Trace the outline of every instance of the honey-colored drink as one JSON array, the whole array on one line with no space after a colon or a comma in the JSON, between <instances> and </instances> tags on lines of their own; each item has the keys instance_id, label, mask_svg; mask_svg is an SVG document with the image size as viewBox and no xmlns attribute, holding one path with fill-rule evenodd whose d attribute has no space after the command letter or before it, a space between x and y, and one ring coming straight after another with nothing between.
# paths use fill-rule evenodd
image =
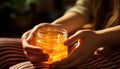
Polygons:
<instances>
[{"instance_id":1,"label":"honey-colored drink","mask_svg":"<svg viewBox=\"0 0 120 69\"><path fill-rule=\"evenodd\" d=\"M60 61L62 59L67 57L68 53L68 47L63 44L63 43L66 39L67 37L67 33L64 29L56 27L46 27L44 28L40 28L36 33L34 37L34 39L31 44L36 45L34 46L39 46L43 49L44 53L45 53L49 54L49 58L47 62L44 62L50 64L56 61Z\"/></svg>"}]
</instances>

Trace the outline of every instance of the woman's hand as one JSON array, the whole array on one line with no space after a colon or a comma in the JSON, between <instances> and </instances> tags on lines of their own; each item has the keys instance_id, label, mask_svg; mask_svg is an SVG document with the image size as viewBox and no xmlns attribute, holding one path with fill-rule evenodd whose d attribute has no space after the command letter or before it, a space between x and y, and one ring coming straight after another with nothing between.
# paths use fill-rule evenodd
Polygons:
<instances>
[{"instance_id":1,"label":"woman's hand","mask_svg":"<svg viewBox=\"0 0 120 69\"><path fill-rule=\"evenodd\" d=\"M31 41L36 31L40 28L45 27L49 25L48 23L42 23L40 24L35 26L33 29L26 32L22 35L22 41L23 49L27 57L27 58L31 60L31 62L35 63L39 63L42 62L47 61L49 57L48 54L44 53L43 52L43 51L40 47L31 45L30 43L29 45L29 41Z\"/></svg>"},{"instance_id":2,"label":"woman's hand","mask_svg":"<svg viewBox=\"0 0 120 69\"><path fill-rule=\"evenodd\" d=\"M76 43L77 42L78 42L76 46L77 47L74 47L73 51L71 51L68 57L60 61L56 62L51 65L51 69L68 69L75 66L76 65L80 64L81 63L92 56L95 51L99 46L100 48L101 43L101 39L100 35L95 32L96 31L88 30L81 30L77 32L73 35L68 38L68 40L66 40L64 44L68 46L70 46Z\"/></svg>"},{"instance_id":3,"label":"woman's hand","mask_svg":"<svg viewBox=\"0 0 120 69\"><path fill-rule=\"evenodd\" d=\"M31 60L31 62L36 63L38 63L43 62L48 60L49 56L47 54L43 53L43 51L40 47L34 46L29 44L27 38L29 35L30 31L28 31L24 33L22 37L22 43L24 52L27 57L27 58Z\"/></svg>"},{"instance_id":4,"label":"woman's hand","mask_svg":"<svg viewBox=\"0 0 120 69\"><path fill-rule=\"evenodd\" d=\"M40 47L32 45L30 43L34 36L37 30L44 27L45 28L46 27L53 26L58 27L59 25L58 24L54 24L52 25L49 23L43 23L36 25L32 30L25 32L22 36L22 41L23 49L26 55L31 61L31 62L35 63L39 63L42 62L47 61L49 57L48 54L44 53L43 52L43 51Z\"/></svg>"}]
</instances>

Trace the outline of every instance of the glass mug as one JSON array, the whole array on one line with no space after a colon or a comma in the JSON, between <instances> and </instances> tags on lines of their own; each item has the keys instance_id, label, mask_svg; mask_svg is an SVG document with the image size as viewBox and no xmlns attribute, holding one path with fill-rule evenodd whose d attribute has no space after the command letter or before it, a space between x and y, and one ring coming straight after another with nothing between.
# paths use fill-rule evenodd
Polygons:
<instances>
[{"instance_id":1,"label":"glass mug","mask_svg":"<svg viewBox=\"0 0 120 69\"><path fill-rule=\"evenodd\" d=\"M47 53L49 56L48 62L47 60L45 63L50 64L56 61L60 61L62 59L67 57L68 55L68 47L63 44L63 43L67 38L67 33L65 29L64 31L64 29L53 26L47 26L49 27L45 27L41 28L37 31L31 44L36 45L34 46L38 46L42 48L44 53Z\"/></svg>"}]
</instances>

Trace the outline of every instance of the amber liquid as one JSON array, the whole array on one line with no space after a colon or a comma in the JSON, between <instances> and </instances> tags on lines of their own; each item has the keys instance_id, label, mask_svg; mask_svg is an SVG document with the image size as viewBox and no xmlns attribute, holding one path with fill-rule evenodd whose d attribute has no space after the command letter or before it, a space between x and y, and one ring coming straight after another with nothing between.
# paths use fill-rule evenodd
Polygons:
<instances>
[{"instance_id":1,"label":"amber liquid","mask_svg":"<svg viewBox=\"0 0 120 69\"><path fill-rule=\"evenodd\" d=\"M49 54L49 58L47 62L44 62L50 64L56 61L60 61L62 59L67 57L68 53L68 47L63 44L64 40L67 38L66 34L65 34L61 31L55 30L55 32L53 28L53 30L50 29L46 31L46 29L42 29L44 30L39 30L34 38L34 44L33 42L34 45L39 46L43 49L44 53L45 53ZM41 34L38 34L39 33Z\"/></svg>"}]
</instances>

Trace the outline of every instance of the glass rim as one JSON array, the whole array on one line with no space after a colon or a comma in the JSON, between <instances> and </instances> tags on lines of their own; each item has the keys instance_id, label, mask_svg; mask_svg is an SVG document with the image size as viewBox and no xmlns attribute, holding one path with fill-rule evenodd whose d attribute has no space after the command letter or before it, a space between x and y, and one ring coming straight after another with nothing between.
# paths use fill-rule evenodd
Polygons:
<instances>
[{"instance_id":1,"label":"glass rim","mask_svg":"<svg viewBox=\"0 0 120 69\"><path fill-rule=\"evenodd\" d=\"M37 33L38 37L44 37L44 34L39 32L40 31L44 30L48 32L49 30L52 31L58 31L63 34L60 34L66 37L68 36L67 33L68 32L64 29L60 27L55 27L51 26L53 27L46 27L38 29Z\"/></svg>"}]
</instances>

